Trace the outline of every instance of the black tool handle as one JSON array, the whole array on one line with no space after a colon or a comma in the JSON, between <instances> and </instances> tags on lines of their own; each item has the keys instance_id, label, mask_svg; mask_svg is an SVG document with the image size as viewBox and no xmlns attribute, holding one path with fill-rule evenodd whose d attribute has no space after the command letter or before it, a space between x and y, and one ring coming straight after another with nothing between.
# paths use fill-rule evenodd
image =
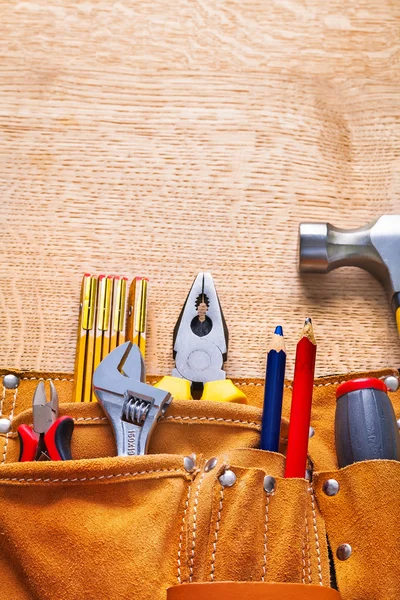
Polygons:
<instances>
[{"instance_id":1,"label":"black tool handle","mask_svg":"<svg viewBox=\"0 0 400 600\"><path fill-rule=\"evenodd\" d=\"M340 469L352 463L368 460L383 459L400 460L400 436L393 407L386 392L387 388L381 380L370 378L345 382L337 390L337 399L335 423L335 437L337 456Z\"/></svg>"},{"instance_id":2,"label":"black tool handle","mask_svg":"<svg viewBox=\"0 0 400 600\"><path fill-rule=\"evenodd\" d=\"M71 449L71 440L74 427L74 422L72 418L68 416L62 416L55 421L46 433L44 439L47 450L50 460L59 461L72 460Z\"/></svg>"}]
</instances>

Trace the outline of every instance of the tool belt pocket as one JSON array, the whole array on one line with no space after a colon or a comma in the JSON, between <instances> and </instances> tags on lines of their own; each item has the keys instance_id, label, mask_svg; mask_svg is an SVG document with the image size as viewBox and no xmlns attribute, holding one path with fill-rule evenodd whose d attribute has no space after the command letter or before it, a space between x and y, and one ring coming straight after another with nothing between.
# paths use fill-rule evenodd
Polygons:
<instances>
[{"instance_id":1,"label":"tool belt pocket","mask_svg":"<svg viewBox=\"0 0 400 600\"><path fill-rule=\"evenodd\" d=\"M1 596L4 600L31 598L49 599L78 598L162 598L162 590L177 582L179 541L189 486L194 476L185 469L183 456L155 455L139 457L122 457L51 462L14 463L3 465L0 474L0 565L2 576L2 589Z\"/></svg>"},{"instance_id":2,"label":"tool belt pocket","mask_svg":"<svg viewBox=\"0 0 400 600\"><path fill-rule=\"evenodd\" d=\"M164 454L132 457L111 457L54 462L12 463L3 465L0 475L0 558L4 588L8 593L1 598L146 598L165 599L166 588L185 583L235 581L281 582L329 586L329 566L324 526L311 488L306 480L282 479L284 459L282 455L251 449L226 450L218 456L207 459Z\"/></svg>"},{"instance_id":3,"label":"tool belt pocket","mask_svg":"<svg viewBox=\"0 0 400 600\"><path fill-rule=\"evenodd\" d=\"M315 489L318 503L324 520L328 538L332 551L338 585L343 598L366 598L376 600L384 600L400 597L399 565L400 561L400 547L397 534L400 514L400 465L399 461L379 460L372 460L353 464L340 470L320 473L316 476Z\"/></svg>"},{"instance_id":4,"label":"tool belt pocket","mask_svg":"<svg viewBox=\"0 0 400 600\"><path fill-rule=\"evenodd\" d=\"M235 449L225 448L215 457L156 454L132 457L108 457L55 462L45 461L3 464L0 475L0 562L4 588L8 592L3 598L143 598L165 599L166 589L183 583L233 581L281 582L329 586L329 567L324 526L310 484L304 480L283 478L284 456L251 448ZM107 438L107 425L93 416L74 417L77 427L73 456L86 451L93 437ZM233 432L251 436L251 426L235 423L225 415L228 424L211 421L195 426L208 428L214 446L216 439L215 428L225 427L224 444L229 444ZM191 427L181 425L182 439L175 435L178 446L183 444ZM98 406L78 407L93 412ZM28 423L26 412L19 417ZM106 452L108 441L99 449ZM206 432L200 432L200 437L207 438ZM172 437L170 423L168 438Z\"/></svg>"},{"instance_id":5,"label":"tool belt pocket","mask_svg":"<svg viewBox=\"0 0 400 600\"><path fill-rule=\"evenodd\" d=\"M192 486L189 507L191 516L185 522L185 544L182 554L185 558L181 572L181 582L252 581L265 582L269 581L329 585L329 565L324 526L317 506L312 488L304 479L283 479L284 459L283 455L252 449L240 449L224 453L217 459L207 461Z\"/></svg>"}]
</instances>

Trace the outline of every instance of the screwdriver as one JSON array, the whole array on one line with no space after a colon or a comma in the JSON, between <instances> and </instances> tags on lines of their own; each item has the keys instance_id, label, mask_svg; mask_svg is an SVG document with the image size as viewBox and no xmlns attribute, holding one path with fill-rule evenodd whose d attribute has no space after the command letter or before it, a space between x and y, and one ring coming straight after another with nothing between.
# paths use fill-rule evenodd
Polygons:
<instances>
[{"instance_id":1,"label":"screwdriver","mask_svg":"<svg viewBox=\"0 0 400 600\"><path fill-rule=\"evenodd\" d=\"M339 466L341 468L356 462L379 459L400 460L400 437L393 407L387 393L387 387L383 381L375 378L359 378L342 383L337 389L336 394L335 437L336 449Z\"/></svg>"}]
</instances>

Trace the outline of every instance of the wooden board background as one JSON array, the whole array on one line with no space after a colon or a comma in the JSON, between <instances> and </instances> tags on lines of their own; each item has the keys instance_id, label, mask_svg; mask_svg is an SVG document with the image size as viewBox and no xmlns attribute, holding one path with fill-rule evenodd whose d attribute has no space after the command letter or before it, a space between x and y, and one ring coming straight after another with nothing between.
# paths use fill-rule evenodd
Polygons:
<instances>
[{"instance_id":1,"label":"wooden board background","mask_svg":"<svg viewBox=\"0 0 400 600\"><path fill-rule=\"evenodd\" d=\"M387 299L379 284L370 275L354 269L339 270L327 276L299 277L296 271L297 228L300 221L329 221L343 227L357 227L384 213L400 212L399 30L400 6L396 1L249 0L107 1L30 1L1 3L0 70L0 187L1 209L0 261L0 363L1 367L69 371L73 368L80 281L84 271L148 275L151 279L147 372L161 375L171 368L171 338L173 326L195 273L200 270L212 270L232 336L227 370L230 376L263 376L268 336L276 323L283 323L287 340L290 376L295 344L304 316L312 315L319 344L317 370L319 374L400 364L400 347Z\"/></svg>"}]
</instances>

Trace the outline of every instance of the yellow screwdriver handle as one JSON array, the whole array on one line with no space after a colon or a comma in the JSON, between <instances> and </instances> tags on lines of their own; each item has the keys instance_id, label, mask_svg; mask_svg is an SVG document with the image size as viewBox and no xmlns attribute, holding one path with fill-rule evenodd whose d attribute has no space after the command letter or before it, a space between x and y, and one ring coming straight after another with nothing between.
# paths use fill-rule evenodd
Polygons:
<instances>
[{"instance_id":1,"label":"yellow screwdriver handle","mask_svg":"<svg viewBox=\"0 0 400 600\"><path fill-rule=\"evenodd\" d=\"M247 404L247 399L245 394L236 387L230 379L226 379L224 380L218 380L205 383L203 393L201 399L216 402L230 402L243 404Z\"/></svg>"},{"instance_id":2,"label":"yellow screwdriver handle","mask_svg":"<svg viewBox=\"0 0 400 600\"><path fill-rule=\"evenodd\" d=\"M178 400L191 400L191 382L187 380L176 377L170 376L165 376L153 386L167 391L172 395L173 399Z\"/></svg>"}]
</instances>

